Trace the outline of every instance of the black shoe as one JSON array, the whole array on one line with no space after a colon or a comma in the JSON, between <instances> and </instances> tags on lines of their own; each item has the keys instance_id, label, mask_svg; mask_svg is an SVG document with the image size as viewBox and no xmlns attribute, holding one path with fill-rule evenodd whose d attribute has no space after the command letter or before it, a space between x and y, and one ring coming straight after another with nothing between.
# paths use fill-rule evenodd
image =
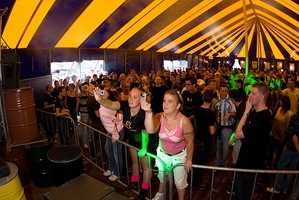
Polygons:
<instances>
[{"instance_id":1,"label":"black shoe","mask_svg":"<svg viewBox=\"0 0 299 200\"><path fill-rule=\"evenodd\" d=\"M203 185L197 184L195 186L194 184L192 188L196 190L202 190L206 188L206 185L202 184Z\"/></svg>"},{"instance_id":2,"label":"black shoe","mask_svg":"<svg viewBox=\"0 0 299 200\"><path fill-rule=\"evenodd\" d=\"M131 182L126 188L125 186L125 190L130 190L139 188L138 187L138 182Z\"/></svg>"},{"instance_id":3,"label":"black shoe","mask_svg":"<svg viewBox=\"0 0 299 200\"><path fill-rule=\"evenodd\" d=\"M139 194L137 198L137 200L145 200L148 190L142 189L141 189Z\"/></svg>"}]
</instances>

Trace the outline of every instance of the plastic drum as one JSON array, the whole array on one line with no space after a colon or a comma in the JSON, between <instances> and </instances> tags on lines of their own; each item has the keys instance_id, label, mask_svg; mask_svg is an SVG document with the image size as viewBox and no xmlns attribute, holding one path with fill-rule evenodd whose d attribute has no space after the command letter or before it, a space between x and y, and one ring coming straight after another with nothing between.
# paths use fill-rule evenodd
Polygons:
<instances>
[{"instance_id":1,"label":"plastic drum","mask_svg":"<svg viewBox=\"0 0 299 200\"><path fill-rule=\"evenodd\" d=\"M52 173L51 164L47 157L48 150L49 151L52 147L52 139L48 142L31 145L31 148L26 150L27 158L34 185L41 188L45 187L49 187L53 185L53 177Z\"/></svg>"},{"instance_id":2,"label":"plastic drum","mask_svg":"<svg viewBox=\"0 0 299 200\"><path fill-rule=\"evenodd\" d=\"M26 200L26 197L24 193L24 190L21 184L18 174L18 169L16 165L10 162L7 162L10 172L9 176L8 176L1 178L0 179L0 199L3 200Z\"/></svg>"},{"instance_id":3,"label":"plastic drum","mask_svg":"<svg viewBox=\"0 0 299 200\"><path fill-rule=\"evenodd\" d=\"M56 187L61 185L82 174L84 171L83 161L81 148L80 148L76 146L61 146L53 148L49 152L48 150L47 156L49 160L51 163L53 178L54 184Z\"/></svg>"}]
</instances>

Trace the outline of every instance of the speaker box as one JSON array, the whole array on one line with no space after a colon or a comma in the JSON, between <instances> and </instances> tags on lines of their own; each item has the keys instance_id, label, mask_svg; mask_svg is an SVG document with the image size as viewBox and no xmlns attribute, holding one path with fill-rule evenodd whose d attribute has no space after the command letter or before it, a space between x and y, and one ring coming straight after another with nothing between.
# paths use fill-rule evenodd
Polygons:
<instances>
[{"instance_id":1,"label":"speaker box","mask_svg":"<svg viewBox=\"0 0 299 200\"><path fill-rule=\"evenodd\" d=\"M20 82L20 68L21 64L20 62L17 62L13 63L3 63L1 64L2 78L2 89L5 90L15 89L19 88Z\"/></svg>"}]
</instances>

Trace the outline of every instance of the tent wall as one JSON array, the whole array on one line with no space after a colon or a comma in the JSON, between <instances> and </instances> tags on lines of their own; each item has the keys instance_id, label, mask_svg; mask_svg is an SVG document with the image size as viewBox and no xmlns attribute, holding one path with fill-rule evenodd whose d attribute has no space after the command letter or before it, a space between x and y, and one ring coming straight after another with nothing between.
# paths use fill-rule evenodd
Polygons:
<instances>
[{"instance_id":1,"label":"tent wall","mask_svg":"<svg viewBox=\"0 0 299 200\"><path fill-rule=\"evenodd\" d=\"M163 69L163 60L187 60L189 67L193 66L202 67L207 66L217 68L220 60L221 65L227 60L233 60L236 58L218 58L210 59L197 55L191 55L168 53L161 53L146 51L124 50L112 50L90 49L53 49L49 50L43 49L36 50L28 49L15 50L18 58L17 61L21 63L21 71L20 80L43 76L51 75L50 62L64 62L62 61L70 62L75 61L80 62L84 60L99 59L104 59L105 64L104 69L110 73L113 71L119 73L128 73L130 69L134 69L138 72L146 71L149 72L152 68L156 71ZM257 61L260 70L265 70L264 62L269 62L276 70L277 66L277 62L283 62L282 69L288 69L290 63L295 63L295 71L299 71L298 65L299 67L298 61L287 60L265 59L249 58L249 66L251 66L253 61ZM7 52L3 51L3 58ZM246 60L243 58L239 58L239 60Z\"/></svg>"},{"instance_id":2,"label":"tent wall","mask_svg":"<svg viewBox=\"0 0 299 200\"><path fill-rule=\"evenodd\" d=\"M35 103L37 108L43 106L42 98L45 93L45 88L47 84L52 82L51 70L50 68L51 62L61 62L65 61L70 62L75 61L80 62L84 60L98 60L103 59L105 63L104 69L110 73L113 71L119 73L129 73L129 69L135 69L138 73L144 71L148 72L152 69L158 71L163 69L163 60L187 60L189 67L193 66L202 67L208 66L216 68L220 65L225 64L228 60L231 64L235 58L218 58L210 59L197 55L174 54L170 53L159 53L147 51L119 50L86 49L50 49L52 50L42 49L37 50L29 49L21 49L17 50L6 50L2 52L2 61L6 63L15 63L20 62L21 64L20 70L15 70L16 73L20 73L20 78L19 83L20 87L29 86L34 87ZM249 66L252 66L253 62L258 65L260 70L264 70L264 62L268 62L276 68L278 62L282 62L282 69L288 69L290 62L295 63L295 71L299 73L299 62L297 61L286 60L264 59L251 58L249 61ZM239 58L240 61L246 59L244 58Z\"/></svg>"}]
</instances>

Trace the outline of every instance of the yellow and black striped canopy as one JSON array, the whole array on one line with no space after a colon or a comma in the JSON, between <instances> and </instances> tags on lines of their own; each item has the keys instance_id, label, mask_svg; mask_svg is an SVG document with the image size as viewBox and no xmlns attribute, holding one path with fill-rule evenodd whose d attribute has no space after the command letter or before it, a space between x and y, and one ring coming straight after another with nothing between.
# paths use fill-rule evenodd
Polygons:
<instances>
[{"instance_id":1,"label":"yellow and black striped canopy","mask_svg":"<svg viewBox=\"0 0 299 200\"><path fill-rule=\"evenodd\" d=\"M9 8L2 16L2 38L1 45L14 49L29 48L35 49L54 48L89 48L112 49L125 49L160 52L167 52L202 55L212 57L245 57L245 32L248 36L248 53L249 57L299 60L299 0L290 0L0 0L0 9Z\"/></svg>"}]
</instances>

